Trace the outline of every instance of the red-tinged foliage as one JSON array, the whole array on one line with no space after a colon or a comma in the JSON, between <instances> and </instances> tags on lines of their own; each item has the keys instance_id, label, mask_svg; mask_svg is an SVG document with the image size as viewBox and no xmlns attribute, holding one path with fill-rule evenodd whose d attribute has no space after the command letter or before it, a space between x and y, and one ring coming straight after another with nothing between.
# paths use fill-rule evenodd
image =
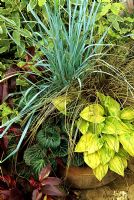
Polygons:
<instances>
[{"instance_id":1,"label":"red-tinged foliage","mask_svg":"<svg viewBox=\"0 0 134 200\"><path fill-rule=\"evenodd\" d=\"M22 193L16 188L12 189L6 190L0 190L0 196L2 199L3 200L24 200Z\"/></svg>"},{"instance_id":2,"label":"red-tinged foliage","mask_svg":"<svg viewBox=\"0 0 134 200\"><path fill-rule=\"evenodd\" d=\"M42 169L39 175L39 181L41 182L48 177L51 171L51 167L52 166L48 165Z\"/></svg>"},{"instance_id":3,"label":"red-tinged foliage","mask_svg":"<svg viewBox=\"0 0 134 200\"><path fill-rule=\"evenodd\" d=\"M61 180L59 178L55 177L49 177L45 179L41 182L42 186L45 185L51 185L51 184L55 186L57 186L61 184Z\"/></svg>"},{"instance_id":4,"label":"red-tinged foliage","mask_svg":"<svg viewBox=\"0 0 134 200\"><path fill-rule=\"evenodd\" d=\"M33 177L30 178L30 181L29 181L32 187L36 188L33 192L33 196L32 200L42 200L42 197L44 197L46 194L49 198L49 196L57 196L61 197L66 195L65 194L60 188L59 185L61 184L61 180L59 178L55 177L48 177L51 171L51 166L49 165L45 167L41 170L41 171L39 175L39 180L38 182L33 179ZM42 193L42 196L41 195Z\"/></svg>"},{"instance_id":5,"label":"red-tinged foliage","mask_svg":"<svg viewBox=\"0 0 134 200\"><path fill-rule=\"evenodd\" d=\"M32 58L35 54L35 47L32 46L27 49L27 54L25 58L27 63L28 62L31 61Z\"/></svg>"},{"instance_id":6,"label":"red-tinged foliage","mask_svg":"<svg viewBox=\"0 0 134 200\"><path fill-rule=\"evenodd\" d=\"M11 189L11 188L15 188L16 186L16 182L13 178L12 176L6 175L4 176L0 176L0 181L6 183L7 186Z\"/></svg>"},{"instance_id":7,"label":"red-tinged foliage","mask_svg":"<svg viewBox=\"0 0 134 200\"><path fill-rule=\"evenodd\" d=\"M3 200L24 200L23 196L20 190L18 190L18 188L16 186L16 182L12 176L7 175L5 176L0 176L0 198Z\"/></svg>"},{"instance_id":8,"label":"red-tinged foliage","mask_svg":"<svg viewBox=\"0 0 134 200\"><path fill-rule=\"evenodd\" d=\"M56 196L60 197L65 196L65 195L61 189L57 186L50 184L52 185L44 185L41 189L42 193L45 195L46 194L50 196Z\"/></svg>"},{"instance_id":9,"label":"red-tinged foliage","mask_svg":"<svg viewBox=\"0 0 134 200\"><path fill-rule=\"evenodd\" d=\"M30 185L34 188L38 188L39 190L40 186L40 182L34 181L36 180L32 177L30 177L30 181L29 179Z\"/></svg>"},{"instance_id":10,"label":"red-tinged foliage","mask_svg":"<svg viewBox=\"0 0 134 200\"><path fill-rule=\"evenodd\" d=\"M5 153L8 147L8 134L10 134L12 132L16 137L16 142L18 142L19 138L21 135L21 130L19 126L17 125L13 125L15 126L10 127L7 132L3 137L3 138L0 139L0 157L1 155L3 152L4 151ZM4 130L4 128L0 128L0 132L1 134Z\"/></svg>"}]
</instances>

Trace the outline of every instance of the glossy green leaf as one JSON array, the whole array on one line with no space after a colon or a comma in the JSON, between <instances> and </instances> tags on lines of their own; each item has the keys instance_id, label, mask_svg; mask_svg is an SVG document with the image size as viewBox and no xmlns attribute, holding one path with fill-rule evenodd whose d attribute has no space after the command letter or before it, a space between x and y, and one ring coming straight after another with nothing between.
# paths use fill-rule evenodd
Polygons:
<instances>
[{"instance_id":1,"label":"glossy green leaf","mask_svg":"<svg viewBox=\"0 0 134 200\"><path fill-rule=\"evenodd\" d=\"M81 118L80 118L77 123L77 127L82 134L86 134L88 132L89 122L84 120ZM92 132L92 131L91 130L91 132Z\"/></svg>"},{"instance_id":2,"label":"glossy green leaf","mask_svg":"<svg viewBox=\"0 0 134 200\"><path fill-rule=\"evenodd\" d=\"M32 36L31 32L24 28L25 29L20 29L20 32L21 36L28 38L31 38Z\"/></svg>"},{"instance_id":3,"label":"glossy green leaf","mask_svg":"<svg viewBox=\"0 0 134 200\"><path fill-rule=\"evenodd\" d=\"M125 7L122 3L114 2L116 3L112 3L111 8L110 8L113 14L118 15L120 14L121 10L124 10L125 8Z\"/></svg>"},{"instance_id":4,"label":"glossy green leaf","mask_svg":"<svg viewBox=\"0 0 134 200\"><path fill-rule=\"evenodd\" d=\"M101 162L100 157L98 153L99 152L97 152L90 154L88 152L84 152L84 160L87 165L93 169L95 169L97 166L98 168L98 166L100 163Z\"/></svg>"},{"instance_id":5,"label":"glossy green leaf","mask_svg":"<svg viewBox=\"0 0 134 200\"><path fill-rule=\"evenodd\" d=\"M106 164L107 165L102 165L100 164L97 168L93 169L93 172L96 177L99 181L101 181L107 173L108 171L108 165Z\"/></svg>"},{"instance_id":6,"label":"glossy green leaf","mask_svg":"<svg viewBox=\"0 0 134 200\"><path fill-rule=\"evenodd\" d=\"M16 44L19 45L20 45L20 35L18 30L14 30L13 33L13 38Z\"/></svg>"},{"instance_id":7,"label":"glossy green leaf","mask_svg":"<svg viewBox=\"0 0 134 200\"><path fill-rule=\"evenodd\" d=\"M121 157L120 157L116 155L115 155L113 159L110 160L109 165L110 170L111 170L122 176L124 176L124 170L125 166L124 168L124 162Z\"/></svg>"},{"instance_id":8,"label":"glossy green leaf","mask_svg":"<svg viewBox=\"0 0 134 200\"><path fill-rule=\"evenodd\" d=\"M101 164L104 165L108 163L114 156L114 150L110 149L109 148L107 145L103 145L103 147L98 151L99 157L100 155Z\"/></svg>"},{"instance_id":9,"label":"glossy green leaf","mask_svg":"<svg viewBox=\"0 0 134 200\"><path fill-rule=\"evenodd\" d=\"M111 7L111 4L109 3L106 5L102 6L101 10L98 14L97 16L97 20L98 20L102 17L106 15L109 11Z\"/></svg>"},{"instance_id":10,"label":"glossy green leaf","mask_svg":"<svg viewBox=\"0 0 134 200\"><path fill-rule=\"evenodd\" d=\"M114 29L118 31L120 31L119 23L117 21L113 21L112 24Z\"/></svg>"},{"instance_id":11,"label":"glossy green leaf","mask_svg":"<svg viewBox=\"0 0 134 200\"><path fill-rule=\"evenodd\" d=\"M80 114L81 118L82 118L87 121L95 123L100 123L104 121L105 119L105 117L103 117L104 113L104 110L102 106L98 104L93 104L89 106L88 106L82 110L82 112Z\"/></svg>"},{"instance_id":12,"label":"glossy green leaf","mask_svg":"<svg viewBox=\"0 0 134 200\"><path fill-rule=\"evenodd\" d=\"M134 119L134 109L130 107L125 107L127 108L124 108L121 112L120 118L124 120L131 121L133 121Z\"/></svg>"},{"instance_id":13,"label":"glossy green leaf","mask_svg":"<svg viewBox=\"0 0 134 200\"><path fill-rule=\"evenodd\" d=\"M104 142L105 140L109 148L115 151L116 152L120 151L119 150L119 140L118 136L109 135L105 135L103 136Z\"/></svg>"},{"instance_id":14,"label":"glossy green leaf","mask_svg":"<svg viewBox=\"0 0 134 200\"><path fill-rule=\"evenodd\" d=\"M134 156L134 134L132 133L125 133L127 134L120 135L119 138L120 142L123 146L123 147L126 151L127 152L132 156Z\"/></svg>"}]
</instances>

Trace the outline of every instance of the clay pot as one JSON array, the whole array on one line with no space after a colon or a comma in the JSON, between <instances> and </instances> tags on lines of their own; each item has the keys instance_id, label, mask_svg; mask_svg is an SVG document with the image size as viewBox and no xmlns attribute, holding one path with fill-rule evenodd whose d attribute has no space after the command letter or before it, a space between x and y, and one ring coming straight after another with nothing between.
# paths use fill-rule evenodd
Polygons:
<instances>
[{"instance_id":1,"label":"clay pot","mask_svg":"<svg viewBox=\"0 0 134 200\"><path fill-rule=\"evenodd\" d=\"M60 169L60 175L62 176L69 187L77 189L87 189L100 187L106 185L111 182L115 180L118 176L118 175L109 171L105 177L104 177L102 181L97 180L93 173L92 169L91 169L88 167L69 167L69 169L63 168Z\"/></svg>"},{"instance_id":2,"label":"clay pot","mask_svg":"<svg viewBox=\"0 0 134 200\"><path fill-rule=\"evenodd\" d=\"M133 173L134 171L134 158L131 158L128 162L128 167Z\"/></svg>"}]
</instances>

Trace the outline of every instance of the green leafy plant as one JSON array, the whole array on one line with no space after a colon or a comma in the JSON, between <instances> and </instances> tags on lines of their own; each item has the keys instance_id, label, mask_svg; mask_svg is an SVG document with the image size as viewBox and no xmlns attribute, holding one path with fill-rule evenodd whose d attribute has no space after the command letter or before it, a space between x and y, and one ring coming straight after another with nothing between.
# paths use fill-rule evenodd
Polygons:
<instances>
[{"instance_id":1,"label":"green leafy plant","mask_svg":"<svg viewBox=\"0 0 134 200\"><path fill-rule=\"evenodd\" d=\"M16 120L24 119L22 135L16 149L9 155L4 159L8 158L18 151L27 133L28 129L31 129L31 132L35 134L40 126L48 116L55 109L51 103L53 99L61 94L65 94L72 85L72 83L77 84L79 88L86 75L90 74L94 68L97 57L104 55L99 49L99 47L104 45L103 40L108 31L106 30L101 38L94 44L93 35L93 28L94 30L96 16L100 5L95 2L89 8L88 1L84 1L80 4L72 5L70 0L69 0L65 9L61 12L60 5L51 8L47 3L44 6L46 13L48 19L47 24L43 22L29 4L28 5L29 12L32 14L35 19L36 25L38 31L35 32L30 23L26 24L29 26L32 36L30 39L34 46L37 46L37 43L41 43L39 48L45 58L46 59L37 59L35 66L43 66L46 76L41 76L39 81L36 82L36 84L32 83L31 87L21 92L22 96L20 100L19 107L19 112L18 116L13 119L1 127L1 128L6 126L6 129L1 135L2 138L6 131ZM64 22L64 17L63 12L67 17L68 23ZM12 26L12 31L18 30L16 26ZM90 38L90 40L87 44L87 38ZM30 100L26 98L31 95ZM27 23L26 19L23 20ZM14 40L15 44L17 42Z\"/></svg>"},{"instance_id":2,"label":"green leafy plant","mask_svg":"<svg viewBox=\"0 0 134 200\"><path fill-rule=\"evenodd\" d=\"M30 147L26 149L24 155L24 160L25 162L29 167L30 165L32 170L37 174L40 172L43 167L50 163L55 169L56 165L56 158L61 157L59 158L65 157L68 153L68 142L66 138L64 136L63 138L61 137L59 129L57 127L48 125L43 129L39 131L36 137L37 143Z\"/></svg>"},{"instance_id":3,"label":"green leafy plant","mask_svg":"<svg viewBox=\"0 0 134 200\"><path fill-rule=\"evenodd\" d=\"M101 3L101 5L98 12L96 20L96 27L98 31L98 35L102 35L104 31L104 30L108 28L108 33L106 39L108 41L111 43L111 41L114 42L116 41L118 43L120 40L120 43L125 42L128 38L123 36L130 36L133 40L134 36L134 20L133 15L128 14L128 13L123 3L119 2L113 2L109 0L102 0ZM124 12L124 14L121 14L121 12ZM118 42L117 40L118 38Z\"/></svg>"},{"instance_id":4,"label":"green leafy plant","mask_svg":"<svg viewBox=\"0 0 134 200\"><path fill-rule=\"evenodd\" d=\"M77 126L80 132L83 134L80 139L75 148L75 152L83 152L84 160L87 165L93 169L93 172L99 181L107 174L108 169L112 170L120 175L124 176L124 170L127 166L127 159L129 159L129 155L134 157L134 145L133 147L134 139L134 127L133 123L134 119L134 108L128 107L122 109L119 103L110 96L106 96L101 93L97 93L100 103L95 103L90 105L86 107L81 111L79 120L77 122Z\"/></svg>"}]
</instances>

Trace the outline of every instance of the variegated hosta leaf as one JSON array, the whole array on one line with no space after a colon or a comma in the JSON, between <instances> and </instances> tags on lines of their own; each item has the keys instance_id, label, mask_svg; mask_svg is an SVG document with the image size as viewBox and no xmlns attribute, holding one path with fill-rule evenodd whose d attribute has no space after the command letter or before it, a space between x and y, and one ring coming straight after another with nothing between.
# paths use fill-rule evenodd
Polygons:
<instances>
[{"instance_id":1,"label":"variegated hosta leaf","mask_svg":"<svg viewBox=\"0 0 134 200\"><path fill-rule=\"evenodd\" d=\"M100 163L100 157L98 153L99 152L97 152L90 154L88 152L84 152L84 160L87 165L93 169L95 169Z\"/></svg>"},{"instance_id":2,"label":"variegated hosta leaf","mask_svg":"<svg viewBox=\"0 0 134 200\"><path fill-rule=\"evenodd\" d=\"M88 130L89 124L89 122L84 120L85 119L80 118L77 123L77 127L82 134L86 134Z\"/></svg>"},{"instance_id":3,"label":"variegated hosta leaf","mask_svg":"<svg viewBox=\"0 0 134 200\"><path fill-rule=\"evenodd\" d=\"M89 123L88 131L89 129L90 132L94 132L93 133L98 135L101 134L102 130L103 129L105 124L103 123Z\"/></svg>"},{"instance_id":4,"label":"variegated hosta leaf","mask_svg":"<svg viewBox=\"0 0 134 200\"><path fill-rule=\"evenodd\" d=\"M83 109L81 113L80 114L81 118L82 118L87 121L95 123L100 123L104 121L105 119L105 117L103 117L104 113L104 110L102 106L98 104L94 104L90 105Z\"/></svg>"},{"instance_id":5,"label":"variegated hosta leaf","mask_svg":"<svg viewBox=\"0 0 134 200\"><path fill-rule=\"evenodd\" d=\"M105 101L104 106L108 111L111 116L119 116L120 114L120 104L115 100L111 97L110 96L106 96L106 97Z\"/></svg>"},{"instance_id":6,"label":"variegated hosta leaf","mask_svg":"<svg viewBox=\"0 0 134 200\"><path fill-rule=\"evenodd\" d=\"M127 133L131 131L131 129L124 123L119 119L114 117L107 117L106 122L105 120L105 125L102 131L103 133L108 134L119 135Z\"/></svg>"},{"instance_id":7,"label":"variegated hosta leaf","mask_svg":"<svg viewBox=\"0 0 134 200\"><path fill-rule=\"evenodd\" d=\"M132 134L131 132L130 134L128 133L126 134L120 135L119 138L120 142L123 146L124 149L132 156L134 156L134 133Z\"/></svg>"},{"instance_id":8,"label":"variegated hosta leaf","mask_svg":"<svg viewBox=\"0 0 134 200\"><path fill-rule=\"evenodd\" d=\"M122 147L120 147L118 154L121 158L124 158L128 160L130 156L128 152Z\"/></svg>"},{"instance_id":9,"label":"variegated hosta leaf","mask_svg":"<svg viewBox=\"0 0 134 200\"><path fill-rule=\"evenodd\" d=\"M116 129L115 124L117 120L115 119L117 118L111 117L107 117L105 121L105 125L102 131L102 133L109 134L116 134Z\"/></svg>"},{"instance_id":10,"label":"variegated hosta leaf","mask_svg":"<svg viewBox=\"0 0 134 200\"><path fill-rule=\"evenodd\" d=\"M80 139L75 148L75 152L83 152L87 151L87 150L89 146L90 139L91 139L93 134L91 133L86 134L82 135Z\"/></svg>"},{"instance_id":11,"label":"variegated hosta leaf","mask_svg":"<svg viewBox=\"0 0 134 200\"><path fill-rule=\"evenodd\" d=\"M128 162L127 164L127 159L125 158L121 158L125 169L127 168Z\"/></svg>"},{"instance_id":12,"label":"variegated hosta leaf","mask_svg":"<svg viewBox=\"0 0 134 200\"><path fill-rule=\"evenodd\" d=\"M98 150L102 147L104 142L103 141L103 140L94 134L90 133L83 135L80 139L77 145L76 144L75 152L84 152L93 153Z\"/></svg>"},{"instance_id":13,"label":"variegated hosta leaf","mask_svg":"<svg viewBox=\"0 0 134 200\"><path fill-rule=\"evenodd\" d=\"M106 100L106 96L104 94L97 92L97 97L98 97L100 101L102 106L104 106L105 100Z\"/></svg>"},{"instance_id":14,"label":"variegated hosta leaf","mask_svg":"<svg viewBox=\"0 0 134 200\"><path fill-rule=\"evenodd\" d=\"M89 142L88 143L88 150L87 148L88 153L93 153L97 151L102 147L104 143L103 139L98 137L97 135L93 134L92 133L92 137L91 137Z\"/></svg>"},{"instance_id":15,"label":"variegated hosta leaf","mask_svg":"<svg viewBox=\"0 0 134 200\"><path fill-rule=\"evenodd\" d=\"M100 156L101 164L104 165L108 163L114 156L115 152L113 150L109 149L107 145L106 144L104 145L103 146L98 152L99 156Z\"/></svg>"},{"instance_id":16,"label":"variegated hosta leaf","mask_svg":"<svg viewBox=\"0 0 134 200\"><path fill-rule=\"evenodd\" d=\"M124 168L125 170L124 162L121 157L120 158L117 154L115 157L114 155L114 158L110 160L109 165L110 170L111 170L122 176L124 176Z\"/></svg>"},{"instance_id":17,"label":"variegated hosta leaf","mask_svg":"<svg viewBox=\"0 0 134 200\"><path fill-rule=\"evenodd\" d=\"M105 135L104 134L103 138L106 142L109 148L115 151L116 152L120 151L119 150L119 140L118 136L108 135L109 134Z\"/></svg>"},{"instance_id":18,"label":"variegated hosta leaf","mask_svg":"<svg viewBox=\"0 0 134 200\"><path fill-rule=\"evenodd\" d=\"M93 169L93 172L96 177L100 182L107 173L108 171L108 165L106 164L107 165L102 165L100 164L97 168Z\"/></svg>"},{"instance_id":19,"label":"variegated hosta leaf","mask_svg":"<svg viewBox=\"0 0 134 200\"><path fill-rule=\"evenodd\" d=\"M124 120L133 121L134 119L134 109L129 107L125 107L127 108L124 108L121 112L120 118Z\"/></svg>"},{"instance_id":20,"label":"variegated hosta leaf","mask_svg":"<svg viewBox=\"0 0 134 200\"><path fill-rule=\"evenodd\" d=\"M64 95L60 96L59 96L53 99L52 102L55 107L62 113L66 115L66 109L68 108L66 108L69 103L71 103L72 99L68 96Z\"/></svg>"}]
</instances>

